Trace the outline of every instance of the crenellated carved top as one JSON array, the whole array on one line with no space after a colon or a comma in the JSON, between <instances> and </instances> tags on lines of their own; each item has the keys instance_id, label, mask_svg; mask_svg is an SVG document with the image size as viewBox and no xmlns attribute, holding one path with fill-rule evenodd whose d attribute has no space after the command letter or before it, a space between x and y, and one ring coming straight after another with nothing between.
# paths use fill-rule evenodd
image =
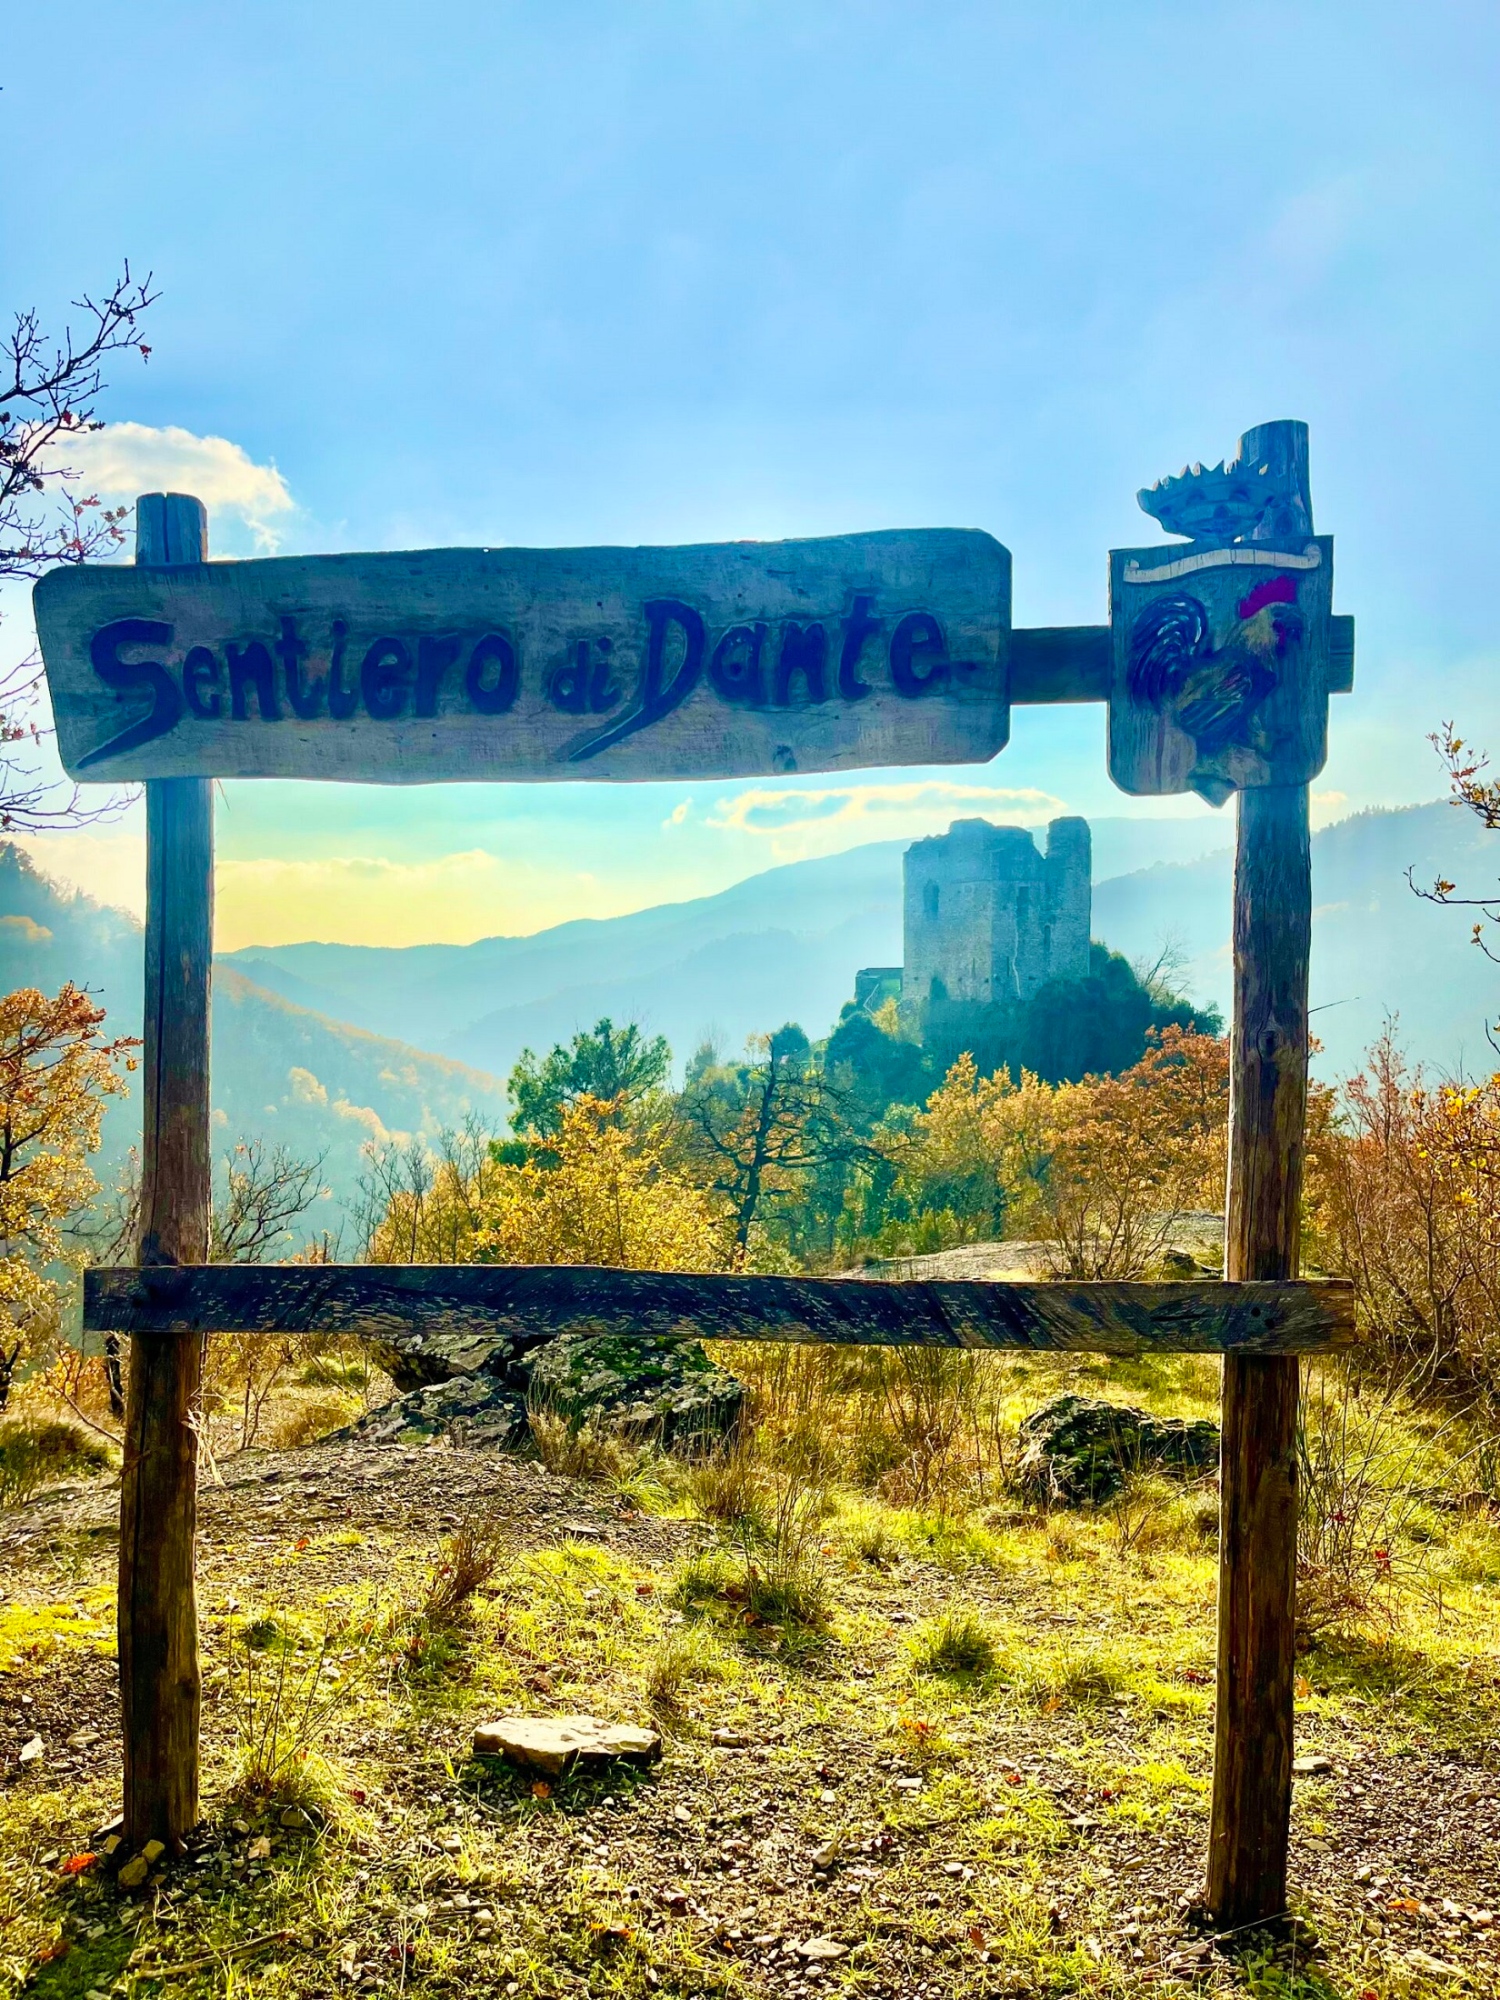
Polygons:
<instances>
[{"instance_id":1,"label":"crenellated carved top","mask_svg":"<svg viewBox=\"0 0 1500 2000\"><path fill-rule=\"evenodd\" d=\"M1236 458L1209 468L1197 464L1138 492L1138 504L1168 531L1207 546L1225 547L1240 542L1284 543L1313 533L1309 477L1308 426L1301 421L1279 420L1255 427L1242 436Z\"/></svg>"}]
</instances>

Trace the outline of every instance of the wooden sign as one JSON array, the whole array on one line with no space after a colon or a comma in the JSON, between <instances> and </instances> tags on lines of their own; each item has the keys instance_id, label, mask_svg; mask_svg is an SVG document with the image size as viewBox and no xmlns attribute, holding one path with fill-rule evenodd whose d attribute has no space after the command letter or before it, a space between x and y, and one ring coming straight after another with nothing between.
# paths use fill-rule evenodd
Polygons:
<instances>
[{"instance_id":1,"label":"wooden sign","mask_svg":"<svg viewBox=\"0 0 1500 2000\"><path fill-rule=\"evenodd\" d=\"M63 765L74 779L112 782L180 776L291 777L400 783L461 780L715 777L987 760L1008 741L1010 554L984 532L924 529L783 542L638 549L472 550L55 569L35 587L35 611Z\"/></svg>"},{"instance_id":2,"label":"wooden sign","mask_svg":"<svg viewBox=\"0 0 1500 2000\"><path fill-rule=\"evenodd\" d=\"M1153 795L1191 790L1218 806L1236 789L1306 783L1322 769L1327 753L1333 543L1331 537L1310 537L1291 547L1176 545L1111 552L1112 674L1109 725L1109 766L1112 779L1126 792Z\"/></svg>"},{"instance_id":3,"label":"wooden sign","mask_svg":"<svg viewBox=\"0 0 1500 2000\"><path fill-rule=\"evenodd\" d=\"M1235 459L1209 468L1197 464L1140 492L1138 504L1186 542L1110 553L1111 658L1109 761L1111 776L1126 792L1148 795L1193 791L1218 806L1235 790L1307 783L1326 761L1328 695L1349 685L1348 664L1332 647L1332 540L1313 534L1306 424L1280 419L1243 434Z\"/></svg>"}]
</instances>

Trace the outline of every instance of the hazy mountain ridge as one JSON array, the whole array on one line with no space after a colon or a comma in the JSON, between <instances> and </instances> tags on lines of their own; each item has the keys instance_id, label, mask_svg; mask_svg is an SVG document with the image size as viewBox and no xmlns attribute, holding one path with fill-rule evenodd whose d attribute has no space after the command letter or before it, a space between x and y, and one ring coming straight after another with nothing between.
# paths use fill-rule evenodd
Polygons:
<instances>
[{"instance_id":1,"label":"hazy mountain ridge","mask_svg":"<svg viewBox=\"0 0 1500 2000\"><path fill-rule=\"evenodd\" d=\"M1471 912L1439 907L1417 895L1406 873L1423 889L1441 875L1458 883L1460 894L1484 893L1500 874L1500 836L1489 835L1472 815L1443 803L1362 812L1320 830L1312 839L1314 910L1311 991L1315 1033L1324 1046L1316 1065L1326 1077L1350 1073L1391 1016L1409 1054L1439 1069L1490 1072L1497 1060L1484 1031L1500 1014L1500 969L1470 943ZM1094 933L1131 958L1153 958L1169 937L1182 949L1185 982L1195 997L1214 1001L1228 1014L1231 997L1230 926L1232 859L1226 852L1188 864L1149 869L1095 886Z\"/></svg>"},{"instance_id":2,"label":"hazy mountain ridge","mask_svg":"<svg viewBox=\"0 0 1500 2000\"><path fill-rule=\"evenodd\" d=\"M609 919L572 921L531 937L398 949L307 943L227 954L217 961L214 1048L215 1125L225 1143L257 1137L328 1156L328 1179L346 1195L359 1177L361 1145L382 1133L430 1133L474 1110L495 1130L506 1118L502 1079L524 1045L542 1050L607 1014L666 1034L680 1065L706 1035L727 1051L791 1018L817 1036L832 1027L861 966L901 962L901 840L771 869L716 895ZM1408 1050L1439 1068L1492 1068L1484 1024L1500 1015L1500 970L1470 945L1467 912L1433 907L1407 885L1445 875L1473 895L1500 875L1500 847L1471 816L1437 805L1357 814L1314 835L1313 1001L1323 1074L1347 1073L1392 1013ZM58 888L13 849L0 845L0 981L57 989L68 977L86 985L108 1009L112 1030L140 1032L141 927L127 914ZM1190 860L1164 860L1095 883L1093 934L1133 959L1154 959L1168 939L1178 943L1192 996L1228 1007L1231 855L1225 847ZM1233 820L1134 823L1114 852L1149 853L1154 827L1168 846L1232 837ZM105 1172L122 1158L138 1131L138 1097L109 1112Z\"/></svg>"},{"instance_id":3,"label":"hazy mountain ridge","mask_svg":"<svg viewBox=\"0 0 1500 2000\"><path fill-rule=\"evenodd\" d=\"M816 1036L831 1027L860 966L901 962L901 858L908 843L893 840L771 869L713 896L611 919L568 923L530 937L400 950L311 944L244 950L228 961L301 1004L427 1045L504 1076L523 1046L544 1047L607 1014L666 1034L680 1063L708 1032L727 1049L790 1018ZM1484 1021L1500 1010L1500 973L1469 945L1465 915L1421 902L1405 881L1408 866L1422 884L1440 874L1481 889L1500 872L1500 846L1468 815L1440 804L1359 813L1313 836L1315 919L1312 986L1325 1074L1348 1070L1393 1013L1410 1048L1438 1066L1489 1065ZM1184 982L1193 996L1229 1009L1232 818L1095 822L1094 935L1134 960L1153 961L1169 941L1182 951ZM1106 876L1112 861L1134 865Z\"/></svg>"},{"instance_id":4,"label":"hazy mountain ridge","mask_svg":"<svg viewBox=\"0 0 1500 2000\"><path fill-rule=\"evenodd\" d=\"M339 1196L313 1210L309 1226L335 1228L360 1176L360 1148L372 1137L434 1132L476 1110L491 1128L503 1124L506 1102L501 1083L458 1061L314 1013L260 987L235 967L220 961L215 969L212 1068L215 1150L254 1138L284 1144L304 1158L325 1154L327 1182ZM33 984L53 993L71 978L107 1009L107 1032L140 1035L142 1008L142 933L138 923L125 913L55 886L12 847L0 846L0 991ZM130 1094L107 1108L103 1147L94 1169L107 1184L139 1137L138 1079L132 1079Z\"/></svg>"}]
</instances>

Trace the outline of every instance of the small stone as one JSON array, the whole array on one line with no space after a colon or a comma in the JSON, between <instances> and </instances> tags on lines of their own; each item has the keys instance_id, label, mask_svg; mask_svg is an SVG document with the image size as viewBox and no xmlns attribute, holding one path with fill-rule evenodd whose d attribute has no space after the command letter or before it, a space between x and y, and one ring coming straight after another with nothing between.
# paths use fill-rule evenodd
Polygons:
<instances>
[{"instance_id":1,"label":"small stone","mask_svg":"<svg viewBox=\"0 0 1500 2000\"><path fill-rule=\"evenodd\" d=\"M624 1725L609 1725L591 1716L530 1718L513 1716L479 1726L474 1735L474 1754L503 1756L520 1766L552 1776L564 1775L580 1758L648 1762L660 1755L661 1739L656 1731Z\"/></svg>"},{"instance_id":2,"label":"small stone","mask_svg":"<svg viewBox=\"0 0 1500 2000\"><path fill-rule=\"evenodd\" d=\"M118 1873L117 1881L122 1888L130 1890L140 1887L144 1884L150 1871L150 1865L141 1853L125 1863Z\"/></svg>"},{"instance_id":3,"label":"small stone","mask_svg":"<svg viewBox=\"0 0 1500 2000\"><path fill-rule=\"evenodd\" d=\"M847 1947L826 1936L817 1936L796 1945L793 1950L808 1963L829 1962L846 1955Z\"/></svg>"},{"instance_id":4,"label":"small stone","mask_svg":"<svg viewBox=\"0 0 1500 2000\"><path fill-rule=\"evenodd\" d=\"M44 1744L41 1735L33 1735L21 1748L18 1761L24 1766L41 1760L44 1754Z\"/></svg>"},{"instance_id":5,"label":"small stone","mask_svg":"<svg viewBox=\"0 0 1500 2000\"><path fill-rule=\"evenodd\" d=\"M123 1836L118 1833L111 1833L101 1844L99 1850L106 1859L112 1858L123 1844Z\"/></svg>"},{"instance_id":6,"label":"small stone","mask_svg":"<svg viewBox=\"0 0 1500 2000\"><path fill-rule=\"evenodd\" d=\"M924 1780L919 1776L898 1778L896 1782L896 1788L908 1792L920 1792L924 1787Z\"/></svg>"},{"instance_id":7,"label":"small stone","mask_svg":"<svg viewBox=\"0 0 1500 2000\"><path fill-rule=\"evenodd\" d=\"M91 1729L80 1729L67 1738L68 1747L76 1749L86 1748L99 1740L101 1732Z\"/></svg>"},{"instance_id":8,"label":"small stone","mask_svg":"<svg viewBox=\"0 0 1500 2000\"><path fill-rule=\"evenodd\" d=\"M141 1850L141 1855L150 1867L162 1858L166 1851L165 1844L156 1838L146 1842Z\"/></svg>"},{"instance_id":9,"label":"small stone","mask_svg":"<svg viewBox=\"0 0 1500 2000\"><path fill-rule=\"evenodd\" d=\"M249 1834L250 1828L248 1822L241 1818L237 1818L231 1824L231 1830L235 1833L243 1836Z\"/></svg>"},{"instance_id":10,"label":"small stone","mask_svg":"<svg viewBox=\"0 0 1500 2000\"><path fill-rule=\"evenodd\" d=\"M840 1853L841 1842L835 1837L826 1842L816 1849L812 1856L812 1864L815 1869L825 1870L832 1866Z\"/></svg>"},{"instance_id":11,"label":"small stone","mask_svg":"<svg viewBox=\"0 0 1500 2000\"><path fill-rule=\"evenodd\" d=\"M1294 1758L1292 1768L1294 1776L1310 1776L1331 1773L1334 1768L1332 1759L1323 1754L1311 1754Z\"/></svg>"},{"instance_id":12,"label":"small stone","mask_svg":"<svg viewBox=\"0 0 1500 2000\"><path fill-rule=\"evenodd\" d=\"M715 1747L731 1749L740 1749L748 1747L748 1740L744 1735L729 1729L717 1728L711 1732L711 1742Z\"/></svg>"},{"instance_id":13,"label":"small stone","mask_svg":"<svg viewBox=\"0 0 1500 2000\"><path fill-rule=\"evenodd\" d=\"M253 1861L269 1859L271 1851L271 1842L269 1836L263 1835L252 1841L247 1851L247 1858Z\"/></svg>"}]
</instances>

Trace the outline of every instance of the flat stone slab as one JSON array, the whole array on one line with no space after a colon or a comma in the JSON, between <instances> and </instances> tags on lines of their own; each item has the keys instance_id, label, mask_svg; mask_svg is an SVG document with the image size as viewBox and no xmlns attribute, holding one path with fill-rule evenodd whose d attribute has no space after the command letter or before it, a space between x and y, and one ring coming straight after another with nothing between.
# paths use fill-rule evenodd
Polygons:
<instances>
[{"instance_id":1,"label":"flat stone slab","mask_svg":"<svg viewBox=\"0 0 1500 2000\"><path fill-rule=\"evenodd\" d=\"M524 1768L551 1776L562 1776L579 1760L619 1760L647 1764L661 1755L660 1734L647 1728L607 1724L592 1716L506 1717L477 1727L473 1746L475 1755L502 1756Z\"/></svg>"}]
</instances>

